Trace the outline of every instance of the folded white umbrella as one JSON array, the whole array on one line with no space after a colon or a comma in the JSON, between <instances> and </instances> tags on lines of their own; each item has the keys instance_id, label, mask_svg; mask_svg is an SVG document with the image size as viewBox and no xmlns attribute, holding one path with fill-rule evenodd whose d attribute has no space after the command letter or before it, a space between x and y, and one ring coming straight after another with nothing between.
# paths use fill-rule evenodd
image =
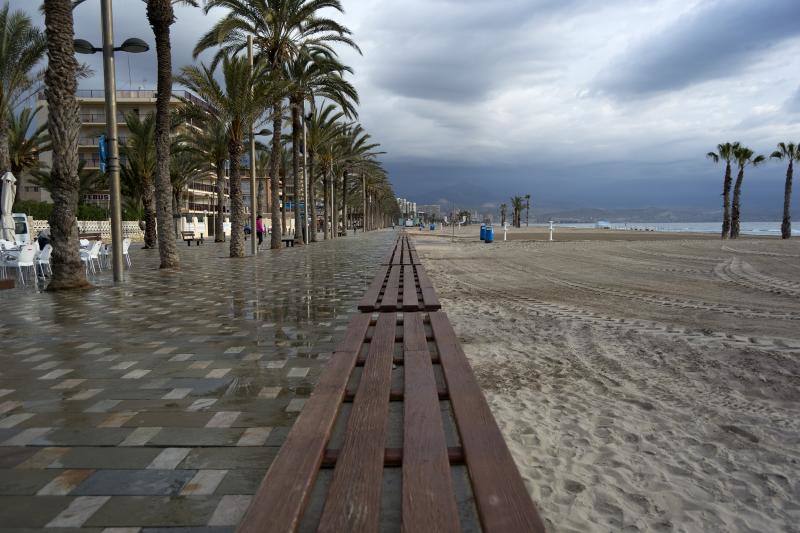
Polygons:
<instances>
[{"instance_id":1,"label":"folded white umbrella","mask_svg":"<svg viewBox=\"0 0 800 533\"><path fill-rule=\"evenodd\" d=\"M12 213L14 199L16 191L16 179L11 172L6 172L0 179L2 182L0 201L0 238L11 241L15 241L15 225Z\"/></svg>"}]
</instances>

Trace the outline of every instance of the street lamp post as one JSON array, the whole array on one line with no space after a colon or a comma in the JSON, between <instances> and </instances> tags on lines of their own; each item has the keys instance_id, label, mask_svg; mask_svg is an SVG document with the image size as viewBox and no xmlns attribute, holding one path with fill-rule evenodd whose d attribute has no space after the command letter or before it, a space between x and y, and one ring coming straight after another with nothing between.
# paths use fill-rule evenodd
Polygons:
<instances>
[{"instance_id":1,"label":"street lamp post","mask_svg":"<svg viewBox=\"0 0 800 533\"><path fill-rule=\"evenodd\" d=\"M122 281L123 264L122 245L122 231L121 194L116 107L116 93L114 51L121 51L132 53L141 53L149 50L149 46L142 40L135 38L126 39L120 47L115 48L113 44L113 23L112 4L111 0L101 0L102 48L97 48L87 41L82 39L75 39L75 52L85 54L93 54L101 51L103 55L105 106L107 126L107 157L106 170L109 176L110 190L112 257L113 281L118 282Z\"/></svg>"}]
</instances>

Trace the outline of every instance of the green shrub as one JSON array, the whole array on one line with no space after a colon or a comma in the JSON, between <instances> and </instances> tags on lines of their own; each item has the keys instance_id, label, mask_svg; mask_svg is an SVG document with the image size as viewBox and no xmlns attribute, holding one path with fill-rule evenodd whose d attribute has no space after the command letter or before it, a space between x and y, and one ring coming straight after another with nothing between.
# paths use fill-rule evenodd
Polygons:
<instances>
[{"instance_id":1,"label":"green shrub","mask_svg":"<svg viewBox=\"0 0 800 533\"><path fill-rule=\"evenodd\" d=\"M18 200L13 207L13 212L18 213L24 213L36 220L48 220L53 208L52 203L27 200ZM93 205L78 205L77 220L103 221L108 219L108 214L106 209Z\"/></svg>"},{"instance_id":2,"label":"green shrub","mask_svg":"<svg viewBox=\"0 0 800 533\"><path fill-rule=\"evenodd\" d=\"M17 213L24 213L36 220L48 220L53 208L52 203L34 201L32 200L18 200L13 207L12 212Z\"/></svg>"},{"instance_id":3,"label":"green shrub","mask_svg":"<svg viewBox=\"0 0 800 533\"><path fill-rule=\"evenodd\" d=\"M106 209L93 205L84 204L78 206L77 216L78 220L99 221L108 220L108 214Z\"/></svg>"}]
</instances>

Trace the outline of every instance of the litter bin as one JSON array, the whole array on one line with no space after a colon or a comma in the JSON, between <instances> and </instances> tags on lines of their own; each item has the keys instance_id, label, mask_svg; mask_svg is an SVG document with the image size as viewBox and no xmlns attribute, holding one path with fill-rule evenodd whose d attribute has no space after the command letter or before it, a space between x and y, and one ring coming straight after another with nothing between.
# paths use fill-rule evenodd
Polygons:
<instances>
[{"instance_id":1,"label":"litter bin","mask_svg":"<svg viewBox=\"0 0 800 533\"><path fill-rule=\"evenodd\" d=\"M481 224L480 231L480 238L483 242L485 239L486 230L486 226L485 224Z\"/></svg>"},{"instance_id":2,"label":"litter bin","mask_svg":"<svg viewBox=\"0 0 800 533\"><path fill-rule=\"evenodd\" d=\"M435 224L431 223L429 228L431 232L435 230Z\"/></svg>"},{"instance_id":3,"label":"litter bin","mask_svg":"<svg viewBox=\"0 0 800 533\"><path fill-rule=\"evenodd\" d=\"M485 230L485 243L492 243L493 241L494 235L494 231L492 226L487 226Z\"/></svg>"}]
</instances>

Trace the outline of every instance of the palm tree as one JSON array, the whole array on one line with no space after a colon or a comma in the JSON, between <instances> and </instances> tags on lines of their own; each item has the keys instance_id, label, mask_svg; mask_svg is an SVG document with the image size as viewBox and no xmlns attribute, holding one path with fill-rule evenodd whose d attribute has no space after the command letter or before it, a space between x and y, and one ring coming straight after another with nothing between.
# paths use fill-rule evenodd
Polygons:
<instances>
[{"instance_id":1,"label":"palm tree","mask_svg":"<svg viewBox=\"0 0 800 533\"><path fill-rule=\"evenodd\" d=\"M213 26L200 40L194 50L195 57L206 49L219 45L220 49L213 61L218 61L224 56L237 53L247 48L247 35L252 35L257 54L256 61L264 61L274 82L283 81L283 66L300 54L301 50L307 49L335 55L332 48L333 43L342 43L361 51L349 37L351 31L319 12L323 10L330 9L343 13L340 0L207 0L204 10L207 14L213 7L223 7L229 12ZM275 93L272 105L272 150L270 174L272 186L272 226L277 229L279 222L279 200L277 194L279 186L279 164L282 150L281 135L283 116L283 99L289 92ZM281 247L280 235L273 229L270 248L276 249Z\"/></svg>"},{"instance_id":2,"label":"palm tree","mask_svg":"<svg viewBox=\"0 0 800 533\"><path fill-rule=\"evenodd\" d=\"M782 239L789 239L791 236L791 221L790 208L792 191L793 165L793 161L800 161L800 146L793 143L786 143L782 142L778 144L778 150L774 151L770 157L779 160L788 160L786 175L784 193L783 218L781 228L781 233Z\"/></svg>"},{"instance_id":3,"label":"palm tree","mask_svg":"<svg viewBox=\"0 0 800 533\"><path fill-rule=\"evenodd\" d=\"M183 193L190 181L203 172L204 161L200 154L194 151L187 145L181 145L174 142L171 148L170 172L172 199L172 214L174 231L177 236L178 229L177 220L180 218L181 212L180 206Z\"/></svg>"},{"instance_id":4,"label":"palm tree","mask_svg":"<svg viewBox=\"0 0 800 533\"><path fill-rule=\"evenodd\" d=\"M225 242L225 236L223 228L225 197L225 165L228 158L228 133L225 118L215 109L201 104L196 100L179 97L183 104L178 114L187 121L200 126L199 131L187 136L188 145L197 155L202 162L202 168L207 171L214 172L216 176L215 187L215 193L217 198L214 233L216 242Z\"/></svg>"},{"instance_id":5,"label":"palm tree","mask_svg":"<svg viewBox=\"0 0 800 533\"><path fill-rule=\"evenodd\" d=\"M302 132L301 115L304 103L308 99L313 103L315 98L327 98L338 103L347 116L356 116L354 104L358 102L358 94L354 87L341 76L344 71L351 72L350 68L344 66L329 54L303 49L296 57L285 65L284 78L290 81L290 109L292 128L292 164L295 191L302 190L299 168L299 151ZM301 216L299 209L295 209L295 238L297 243L302 240Z\"/></svg>"},{"instance_id":6,"label":"palm tree","mask_svg":"<svg viewBox=\"0 0 800 533\"><path fill-rule=\"evenodd\" d=\"M170 27L175 21L173 5L177 3L197 7L196 0L146 0L146 9L148 21L152 28L156 45L157 67L157 87L155 133L156 166L155 171L155 194L158 225L158 237L160 261L160 268L177 269L181 266L175 236L169 229L173 224L172 219L170 167L170 140L171 120L169 106L172 95L172 71Z\"/></svg>"},{"instance_id":7,"label":"palm tree","mask_svg":"<svg viewBox=\"0 0 800 533\"><path fill-rule=\"evenodd\" d=\"M734 152L734 156L739 168L738 175L734 186L731 216L731 222L730 235L731 239L738 238L740 231L740 212L741 190L744 177L744 170L747 165L757 166L766 160L765 156L761 155L756 156L752 149L742 146L738 146Z\"/></svg>"},{"instance_id":8,"label":"palm tree","mask_svg":"<svg viewBox=\"0 0 800 533\"><path fill-rule=\"evenodd\" d=\"M329 171L333 165L333 155L336 139L342 126L339 121L345 114L330 103L318 110L314 108L308 122L307 141L308 146L309 200L312 211L312 224L310 229L311 241L316 240L316 215L314 211L316 193L315 188L317 173L316 164L318 160L322 169L324 206L323 221L323 229L324 239L328 239L329 229L330 204Z\"/></svg>"},{"instance_id":9,"label":"palm tree","mask_svg":"<svg viewBox=\"0 0 800 533\"><path fill-rule=\"evenodd\" d=\"M262 63L251 68L246 58L224 56L222 60L222 77L224 81L224 87L214 78L214 68L204 65L183 67L179 77L180 83L198 95L212 107L226 125L228 144L228 156L230 171L231 231L230 257L244 257L244 206L241 185L241 157L244 152L244 139L251 125L254 124L280 92L285 91L285 86L273 83L265 74ZM273 225L274 234L277 226Z\"/></svg>"},{"instance_id":10,"label":"palm tree","mask_svg":"<svg viewBox=\"0 0 800 533\"><path fill-rule=\"evenodd\" d=\"M79 107L76 98L78 64L74 57L72 5L71 0L45 0L43 6L46 30L48 65L45 74L45 95L49 111L48 129L52 143L52 163L51 167L53 208L49 220L53 246L51 261L53 272L48 291L89 287L79 255L79 236L76 215L79 191L78 166ZM8 110L7 100L0 109L4 116ZM38 35L29 31L25 33L30 37ZM4 18L2 13L7 12L7 8L0 13L0 19Z\"/></svg>"},{"instance_id":11,"label":"palm tree","mask_svg":"<svg viewBox=\"0 0 800 533\"><path fill-rule=\"evenodd\" d=\"M507 215L507 204L504 203L500 205L501 220L501 224L504 228L505 226Z\"/></svg>"},{"instance_id":12,"label":"palm tree","mask_svg":"<svg viewBox=\"0 0 800 533\"><path fill-rule=\"evenodd\" d=\"M35 172L43 166L39 159L40 154L51 150L47 132L48 124L44 123L33 129L34 120L43 107L33 108L25 107L19 114L10 114L8 142L10 159L10 169L17 179L17 197L22 189L23 174Z\"/></svg>"},{"instance_id":13,"label":"palm tree","mask_svg":"<svg viewBox=\"0 0 800 533\"><path fill-rule=\"evenodd\" d=\"M741 144L737 142L733 143L728 142L717 145L717 152L708 152L707 157L716 163L723 159L726 164L723 186L723 218L721 238L725 239L729 237L731 224L730 201L730 193L732 184L731 163L734 159L734 153Z\"/></svg>"},{"instance_id":14,"label":"palm tree","mask_svg":"<svg viewBox=\"0 0 800 533\"><path fill-rule=\"evenodd\" d=\"M144 210L145 221L144 249L154 248L157 244L159 236L156 231L157 215L156 217L154 180L157 166L155 144L156 123L154 115L148 115L143 119L131 111L125 118L130 133L126 142L121 148L121 156L125 156L125 161L121 166L121 178L129 183L136 182L141 184L139 189ZM169 225L171 227L171 214Z\"/></svg>"},{"instance_id":15,"label":"palm tree","mask_svg":"<svg viewBox=\"0 0 800 533\"><path fill-rule=\"evenodd\" d=\"M521 215L524 205L523 201L523 197L519 196L515 196L511 198L511 203L513 211L513 226L517 227L517 228L521 227Z\"/></svg>"},{"instance_id":16,"label":"palm tree","mask_svg":"<svg viewBox=\"0 0 800 533\"><path fill-rule=\"evenodd\" d=\"M22 11L10 12L9 4L7 0L0 10L0 173L11 170L9 147L9 120L18 104L28 98L41 78L39 74L31 74L35 66L44 56L46 47L45 36L39 29L32 25L31 19Z\"/></svg>"},{"instance_id":17,"label":"palm tree","mask_svg":"<svg viewBox=\"0 0 800 533\"><path fill-rule=\"evenodd\" d=\"M349 181L349 172L357 172L368 160L372 160L380 152L376 151L380 144L370 142L371 138L359 124L351 124L342 128L339 138L338 164L339 174L342 178L341 210L342 216L342 227L346 236L347 222L347 204L350 192L348 186L353 184Z\"/></svg>"}]
</instances>

